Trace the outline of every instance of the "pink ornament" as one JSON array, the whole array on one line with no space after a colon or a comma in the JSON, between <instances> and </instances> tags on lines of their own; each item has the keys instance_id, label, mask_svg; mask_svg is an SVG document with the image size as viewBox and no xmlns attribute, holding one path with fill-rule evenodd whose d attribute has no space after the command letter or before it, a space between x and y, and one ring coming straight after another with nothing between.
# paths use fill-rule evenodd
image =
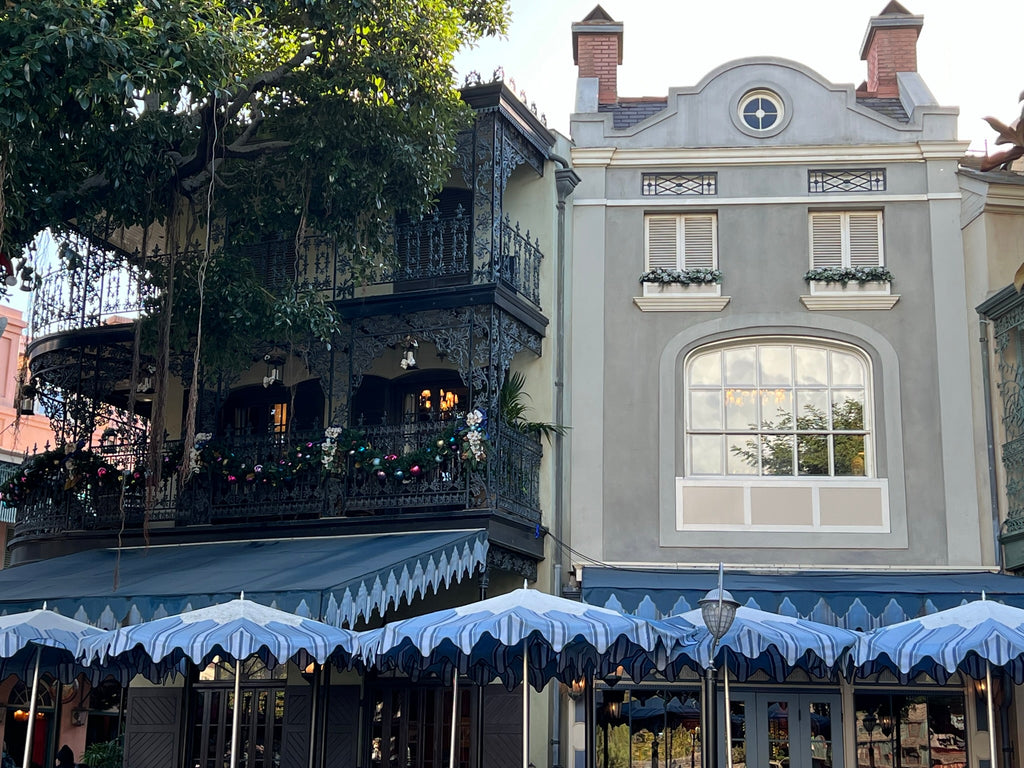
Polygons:
<instances>
[{"instance_id":1,"label":"pink ornament","mask_svg":"<svg viewBox=\"0 0 1024 768\"><path fill-rule=\"evenodd\" d=\"M414 465L409 469L410 474L414 477L418 477L421 475L422 471L421 467L418 465Z\"/></svg>"}]
</instances>

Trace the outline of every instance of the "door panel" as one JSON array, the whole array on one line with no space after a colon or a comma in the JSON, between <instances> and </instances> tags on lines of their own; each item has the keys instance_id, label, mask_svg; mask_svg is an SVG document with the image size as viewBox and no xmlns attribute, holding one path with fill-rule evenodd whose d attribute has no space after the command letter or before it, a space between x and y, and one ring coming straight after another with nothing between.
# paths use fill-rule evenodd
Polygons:
<instances>
[{"instance_id":1,"label":"door panel","mask_svg":"<svg viewBox=\"0 0 1024 768\"><path fill-rule=\"evenodd\" d=\"M834 694L742 691L732 691L730 698L730 728L733 768L843 768L842 733L840 715L840 697ZM721 744L725 744L724 697L720 694L718 710ZM720 754L721 765L726 766L726 754Z\"/></svg>"}]
</instances>

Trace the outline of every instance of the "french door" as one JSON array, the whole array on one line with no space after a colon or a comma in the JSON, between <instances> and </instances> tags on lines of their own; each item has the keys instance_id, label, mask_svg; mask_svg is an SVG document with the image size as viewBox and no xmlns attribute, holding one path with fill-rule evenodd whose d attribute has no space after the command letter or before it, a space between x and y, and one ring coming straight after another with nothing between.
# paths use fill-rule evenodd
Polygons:
<instances>
[{"instance_id":1,"label":"french door","mask_svg":"<svg viewBox=\"0 0 1024 768\"><path fill-rule=\"evenodd\" d=\"M239 715L240 728L236 766L230 766L231 727L235 702L233 689L224 687L195 689L196 704L193 708L192 763L196 768L281 768L281 754L285 694L284 687L243 687L241 691L242 706Z\"/></svg>"},{"instance_id":2,"label":"french door","mask_svg":"<svg viewBox=\"0 0 1024 768\"><path fill-rule=\"evenodd\" d=\"M840 698L838 694L743 691L733 691L730 696L731 751L733 768L843 768L843 755ZM725 744L724 697L719 697L720 744ZM726 766L726 757L723 753L720 764Z\"/></svg>"}]
</instances>

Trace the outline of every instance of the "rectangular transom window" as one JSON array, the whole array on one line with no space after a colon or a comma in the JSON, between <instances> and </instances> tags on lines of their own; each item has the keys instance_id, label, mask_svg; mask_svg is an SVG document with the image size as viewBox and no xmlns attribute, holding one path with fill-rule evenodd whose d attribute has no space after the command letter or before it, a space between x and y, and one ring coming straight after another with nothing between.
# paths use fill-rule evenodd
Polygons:
<instances>
[{"instance_id":1,"label":"rectangular transom window","mask_svg":"<svg viewBox=\"0 0 1024 768\"><path fill-rule=\"evenodd\" d=\"M645 216L645 240L646 270L652 270L660 268L675 270L703 268L717 269L717 223L715 214L704 213L700 214L653 214Z\"/></svg>"},{"instance_id":2,"label":"rectangular transom window","mask_svg":"<svg viewBox=\"0 0 1024 768\"><path fill-rule=\"evenodd\" d=\"M831 268L879 267L884 265L882 241L882 213L877 211L857 211L853 212L812 212L809 217L810 252L810 265L812 269Z\"/></svg>"}]
</instances>

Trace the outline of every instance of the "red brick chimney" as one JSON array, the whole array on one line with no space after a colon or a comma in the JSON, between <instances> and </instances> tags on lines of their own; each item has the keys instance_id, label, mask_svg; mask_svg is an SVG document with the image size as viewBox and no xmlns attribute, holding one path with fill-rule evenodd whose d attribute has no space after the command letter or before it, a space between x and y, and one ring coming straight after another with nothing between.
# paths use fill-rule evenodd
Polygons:
<instances>
[{"instance_id":1,"label":"red brick chimney","mask_svg":"<svg viewBox=\"0 0 1024 768\"><path fill-rule=\"evenodd\" d=\"M871 18L862 46L860 57L868 62L868 76L861 95L879 98L895 98L899 96L897 72L917 72L917 60L916 43L923 24L923 16L912 14L898 2L892 0L879 15Z\"/></svg>"},{"instance_id":2,"label":"red brick chimney","mask_svg":"<svg viewBox=\"0 0 1024 768\"><path fill-rule=\"evenodd\" d=\"M578 78L598 78L598 104L613 104L617 102L617 68L622 62L622 44L623 26L621 22L615 22L601 6L597 5L583 20L572 25L572 31L574 63L578 65Z\"/></svg>"}]
</instances>

